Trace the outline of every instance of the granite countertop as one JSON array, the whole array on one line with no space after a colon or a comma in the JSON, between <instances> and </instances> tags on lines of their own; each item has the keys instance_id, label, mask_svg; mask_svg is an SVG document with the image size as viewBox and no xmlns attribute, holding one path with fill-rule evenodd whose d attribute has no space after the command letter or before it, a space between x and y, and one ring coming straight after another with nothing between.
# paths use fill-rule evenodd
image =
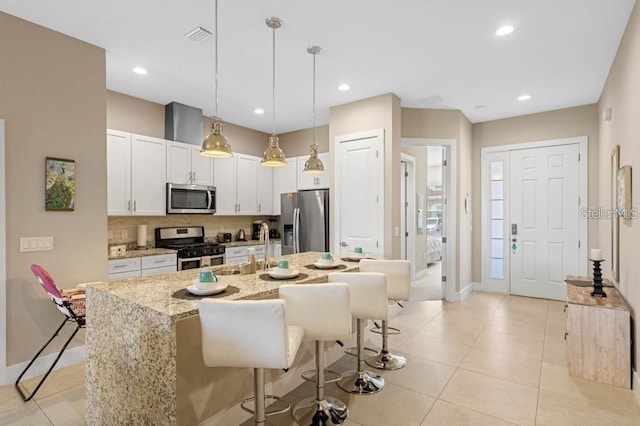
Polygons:
<instances>
[{"instance_id":1,"label":"granite countertop","mask_svg":"<svg viewBox=\"0 0 640 426\"><path fill-rule=\"evenodd\" d=\"M108 260L122 259L126 259L130 258L150 256L168 254L174 254L178 252L176 250L161 248L148 248L150 249L136 250L129 250L123 255L118 256L114 256L108 255Z\"/></svg>"},{"instance_id":2,"label":"granite countertop","mask_svg":"<svg viewBox=\"0 0 640 426\"><path fill-rule=\"evenodd\" d=\"M191 285L193 281L198 279L201 268L175 272L127 279L110 282L96 282L87 284L87 295L91 298L91 292L96 291L106 292L112 295L138 304L143 307L154 310L166 315L173 320L197 314L198 299L187 299L173 297L177 292L183 293L185 288ZM312 266L321 256L321 252L307 252L298 254L287 255L277 258L289 260L290 268L299 270L300 274L297 278L282 280L274 280L268 277L267 271L259 271L255 274L239 275L219 275L220 280L240 290L223 297L227 299L253 299L275 293L281 284L297 284L326 282L327 275L331 272L346 272L358 270L358 263L338 260L337 264L345 266L334 269L318 269ZM230 264L212 268L214 271L232 268Z\"/></svg>"},{"instance_id":3,"label":"granite countertop","mask_svg":"<svg viewBox=\"0 0 640 426\"><path fill-rule=\"evenodd\" d=\"M264 243L260 243L260 241L258 240L249 240L245 241L236 241L224 243L220 243L226 247L234 247L247 246L264 245ZM270 239L270 244L275 244L275 243L279 244L281 243L281 239L277 238L279 239Z\"/></svg>"}]
</instances>

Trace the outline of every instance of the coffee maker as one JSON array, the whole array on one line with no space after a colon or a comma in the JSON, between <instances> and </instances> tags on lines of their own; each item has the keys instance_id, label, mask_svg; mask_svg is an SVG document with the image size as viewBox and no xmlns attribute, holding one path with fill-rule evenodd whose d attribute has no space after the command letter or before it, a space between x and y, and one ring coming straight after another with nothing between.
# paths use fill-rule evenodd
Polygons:
<instances>
[{"instance_id":1,"label":"coffee maker","mask_svg":"<svg viewBox=\"0 0 640 426\"><path fill-rule=\"evenodd\" d=\"M252 239L255 240L259 240L260 238L260 229L263 222L262 220L257 220L253 222L252 227Z\"/></svg>"}]
</instances>

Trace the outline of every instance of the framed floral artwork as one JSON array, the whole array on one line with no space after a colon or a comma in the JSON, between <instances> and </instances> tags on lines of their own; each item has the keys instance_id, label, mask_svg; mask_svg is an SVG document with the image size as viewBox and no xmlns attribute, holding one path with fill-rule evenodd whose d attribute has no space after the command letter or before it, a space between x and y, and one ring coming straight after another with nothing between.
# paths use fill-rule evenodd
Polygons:
<instances>
[{"instance_id":1,"label":"framed floral artwork","mask_svg":"<svg viewBox=\"0 0 640 426\"><path fill-rule=\"evenodd\" d=\"M74 160L46 157L46 164L45 168L46 172L45 193L45 209L48 211L73 211L75 203L75 164Z\"/></svg>"},{"instance_id":2,"label":"framed floral artwork","mask_svg":"<svg viewBox=\"0 0 640 426\"><path fill-rule=\"evenodd\" d=\"M619 216L623 218L630 218L631 216L632 201L631 196L631 166L624 166L619 168L617 173L616 196L617 202L616 207Z\"/></svg>"}]
</instances>

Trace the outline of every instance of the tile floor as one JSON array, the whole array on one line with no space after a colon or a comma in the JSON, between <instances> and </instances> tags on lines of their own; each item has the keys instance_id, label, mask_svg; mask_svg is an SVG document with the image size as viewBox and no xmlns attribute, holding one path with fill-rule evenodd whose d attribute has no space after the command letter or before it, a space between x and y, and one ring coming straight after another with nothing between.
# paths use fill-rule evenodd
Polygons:
<instances>
[{"instance_id":1,"label":"tile floor","mask_svg":"<svg viewBox=\"0 0 640 426\"><path fill-rule=\"evenodd\" d=\"M403 328L403 334L390 337L391 349L407 357L408 363L404 369L382 373L388 383L380 393L369 396L355 396L344 393L334 384L327 385L327 393L348 403L351 412L345 426L473 425L640 425L640 407L631 391L568 376L564 335L565 313L561 302L474 292L462 304L437 301L410 301L401 313L391 319L391 324ZM23 403L12 386L0 387L0 425L79 425L84 423L84 365L80 364L57 371L51 375L33 402ZM207 425L252 425L247 414L235 408L209 421ZM292 403L313 394L313 384L305 383L286 396ZM337 371L355 367L355 359L346 355L333 365ZM294 425L288 413L269 418L270 425ZM380 336L367 332L368 346L375 345ZM32 388L36 380L26 381L26 388Z\"/></svg>"}]
</instances>

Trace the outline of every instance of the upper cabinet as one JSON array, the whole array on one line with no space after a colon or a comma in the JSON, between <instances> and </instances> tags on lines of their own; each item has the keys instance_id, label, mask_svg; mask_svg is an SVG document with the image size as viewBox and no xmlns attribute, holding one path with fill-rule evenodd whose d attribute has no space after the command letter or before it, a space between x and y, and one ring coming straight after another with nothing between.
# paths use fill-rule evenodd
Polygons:
<instances>
[{"instance_id":1,"label":"upper cabinet","mask_svg":"<svg viewBox=\"0 0 640 426\"><path fill-rule=\"evenodd\" d=\"M139 215L144 216L165 215L166 161L166 140L116 131L108 130L107 135L108 215Z\"/></svg>"},{"instance_id":2,"label":"upper cabinet","mask_svg":"<svg viewBox=\"0 0 640 426\"><path fill-rule=\"evenodd\" d=\"M242 154L235 154L237 161L237 188L236 197L238 205L237 209L239 215L252 215L258 213L257 203L258 167L260 167L260 158Z\"/></svg>"},{"instance_id":3,"label":"upper cabinet","mask_svg":"<svg viewBox=\"0 0 640 426\"><path fill-rule=\"evenodd\" d=\"M260 166L260 157L236 153L233 158L214 158L214 183L216 187L216 215L252 215L263 214L268 215L272 214L271 207L267 205L263 210L260 199L264 197L272 198L272 189L270 185L266 186L263 182L271 180L272 171Z\"/></svg>"},{"instance_id":4,"label":"upper cabinet","mask_svg":"<svg viewBox=\"0 0 640 426\"><path fill-rule=\"evenodd\" d=\"M257 197L258 207L257 205L258 214L269 215L274 215L273 205L273 195L274 191L273 186L274 179L273 178L275 172L274 168L261 166L259 160L257 170Z\"/></svg>"},{"instance_id":5,"label":"upper cabinet","mask_svg":"<svg viewBox=\"0 0 640 426\"><path fill-rule=\"evenodd\" d=\"M178 142L167 141L167 182L174 183L189 184L212 185L214 180L213 165L213 159L200 155L200 146Z\"/></svg>"},{"instance_id":6,"label":"upper cabinet","mask_svg":"<svg viewBox=\"0 0 640 426\"><path fill-rule=\"evenodd\" d=\"M323 162L325 173L303 173L305 163L309 157L307 156L303 156L297 157L297 167L298 171L297 180L297 190L320 189L325 189L329 188L329 175L331 170L329 153L319 153L318 158Z\"/></svg>"}]
</instances>

